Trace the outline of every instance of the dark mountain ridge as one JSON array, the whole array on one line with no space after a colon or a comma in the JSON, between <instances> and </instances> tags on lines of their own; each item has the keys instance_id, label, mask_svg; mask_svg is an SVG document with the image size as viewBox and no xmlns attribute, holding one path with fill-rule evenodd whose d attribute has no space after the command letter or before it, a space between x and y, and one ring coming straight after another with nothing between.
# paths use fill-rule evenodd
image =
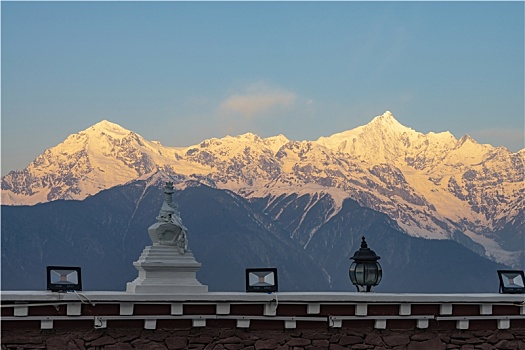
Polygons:
<instances>
[{"instance_id":1,"label":"dark mountain ridge","mask_svg":"<svg viewBox=\"0 0 525 350\"><path fill-rule=\"evenodd\" d=\"M250 201L230 191L212 188L195 182L180 183L173 199L180 205L182 221L189 231L188 236L190 248L202 267L197 276L202 283L208 285L210 291L244 291L244 269L250 267L278 267L280 291L354 291L348 276L349 258L359 247L361 237L365 236L370 247L380 256L384 272L383 282L377 287L378 292L442 293L497 292L498 284L496 270L506 267L481 257L453 241L437 241L412 237L400 231L396 223L383 214L362 206L350 199L344 200L342 210L330 217L331 206L326 203L330 198L317 197L313 207L311 195L284 196L278 200L261 198ZM137 260L144 247L151 244L146 229L154 223L163 199L162 180L157 180L153 185L150 179L135 181L103 191L82 201L57 201L31 206L2 206L2 290L45 289L45 265L65 265L82 266L84 290L124 290L126 282L133 280L137 273L132 263Z\"/></svg>"}]
</instances>

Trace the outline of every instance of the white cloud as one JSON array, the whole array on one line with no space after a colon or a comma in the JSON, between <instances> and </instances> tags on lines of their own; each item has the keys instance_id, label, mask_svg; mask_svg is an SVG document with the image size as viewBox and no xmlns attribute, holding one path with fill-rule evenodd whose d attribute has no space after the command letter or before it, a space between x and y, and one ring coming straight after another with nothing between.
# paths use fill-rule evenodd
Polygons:
<instances>
[{"instance_id":1,"label":"white cloud","mask_svg":"<svg viewBox=\"0 0 525 350\"><path fill-rule=\"evenodd\" d=\"M292 92L259 83L251 86L243 93L231 95L221 103L220 108L221 112L233 112L250 119L263 115L267 112L277 108L290 107L294 105L296 101L296 94Z\"/></svg>"}]
</instances>

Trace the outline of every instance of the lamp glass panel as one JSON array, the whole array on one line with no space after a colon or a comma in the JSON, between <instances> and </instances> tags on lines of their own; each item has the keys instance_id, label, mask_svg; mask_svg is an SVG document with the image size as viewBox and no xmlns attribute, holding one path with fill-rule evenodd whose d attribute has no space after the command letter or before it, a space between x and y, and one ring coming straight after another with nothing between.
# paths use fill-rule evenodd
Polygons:
<instances>
[{"instance_id":1,"label":"lamp glass panel","mask_svg":"<svg viewBox=\"0 0 525 350\"><path fill-rule=\"evenodd\" d=\"M506 288L521 288L525 287L523 279L521 275L517 273L503 273L502 276L503 286Z\"/></svg>"},{"instance_id":2,"label":"lamp glass panel","mask_svg":"<svg viewBox=\"0 0 525 350\"><path fill-rule=\"evenodd\" d=\"M355 260L351 265L349 270L349 274L352 284L356 285L358 284L355 276L356 274L356 265Z\"/></svg>"},{"instance_id":3,"label":"lamp glass panel","mask_svg":"<svg viewBox=\"0 0 525 350\"><path fill-rule=\"evenodd\" d=\"M81 271L80 267L58 266L47 266L47 290L62 292L74 290L82 290L82 282Z\"/></svg>"},{"instance_id":4,"label":"lamp glass panel","mask_svg":"<svg viewBox=\"0 0 525 350\"><path fill-rule=\"evenodd\" d=\"M365 271L365 285L374 285L376 280L376 271L372 265L373 264L367 263L366 263L364 267Z\"/></svg>"},{"instance_id":5,"label":"lamp glass panel","mask_svg":"<svg viewBox=\"0 0 525 350\"><path fill-rule=\"evenodd\" d=\"M374 262L367 262L365 265L365 285L370 285L370 286L378 284L381 277L381 272L380 266L378 263Z\"/></svg>"},{"instance_id":6,"label":"lamp glass panel","mask_svg":"<svg viewBox=\"0 0 525 350\"><path fill-rule=\"evenodd\" d=\"M382 269L380 264L378 263L376 263L377 267L377 275L375 285L378 285L380 282L382 278Z\"/></svg>"},{"instance_id":7,"label":"lamp glass panel","mask_svg":"<svg viewBox=\"0 0 525 350\"><path fill-rule=\"evenodd\" d=\"M358 289L362 286L373 286L378 285L382 278L382 269L379 263L375 262L365 262L361 261L357 262L354 261L351 265L349 271L349 275L352 282Z\"/></svg>"},{"instance_id":8,"label":"lamp glass panel","mask_svg":"<svg viewBox=\"0 0 525 350\"><path fill-rule=\"evenodd\" d=\"M363 285L365 280L365 275L364 266L362 263L358 263L354 262L351 266L350 271L350 276L353 283L353 284L358 285Z\"/></svg>"},{"instance_id":9,"label":"lamp glass panel","mask_svg":"<svg viewBox=\"0 0 525 350\"><path fill-rule=\"evenodd\" d=\"M258 272L250 272L249 275L249 285L252 286L273 286L275 283L275 277L273 271L260 271Z\"/></svg>"},{"instance_id":10,"label":"lamp glass panel","mask_svg":"<svg viewBox=\"0 0 525 350\"><path fill-rule=\"evenodd\" d=\"M51 270L50 273L51 283L56 284L78 284L78 274L76 270Z\"/></svg>"}]
</instances>

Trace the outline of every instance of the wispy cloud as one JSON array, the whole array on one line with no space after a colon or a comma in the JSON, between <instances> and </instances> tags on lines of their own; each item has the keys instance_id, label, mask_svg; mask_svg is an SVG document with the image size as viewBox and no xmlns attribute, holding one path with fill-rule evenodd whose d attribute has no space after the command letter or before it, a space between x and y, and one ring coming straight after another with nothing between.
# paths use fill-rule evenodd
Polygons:
<instances>
[{"instance_id":1,"label":"wispy cloud","mask_svg":"<svg viewBox=\"0 0 525 350\"><path fill-rule=\"evenodd\" d=\"M262 116L268 112L278 108L285 108L293 106L295 103L297 98L295 93L279 88L270 86L263 83L258 83L250 86L243 92L230 95L221 103L219 108L222 113L233 113L238 114L248 119L251 119Z\"/></svg>"}]
</instances>

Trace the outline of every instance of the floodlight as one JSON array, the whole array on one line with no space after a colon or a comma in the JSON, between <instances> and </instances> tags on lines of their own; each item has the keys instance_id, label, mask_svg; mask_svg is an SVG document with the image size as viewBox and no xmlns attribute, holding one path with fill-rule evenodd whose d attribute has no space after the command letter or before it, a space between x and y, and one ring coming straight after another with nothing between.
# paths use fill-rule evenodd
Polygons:
<instances>
[{"instance_id":1,"label":"floodlight","mask_svg":"<svg viewBox=\"0 0 525 350\"><path fill-rule=\"evenodd\" d=\"M275 268L250 268L246 270L246 292L265 292L269 293L278 291L277 269Z\"/></svg>"},{"instance_id":2,"label":"floodlight","mask_svg":"<svg viewBox=\"0 0 525 350\"><path fill-rule=\"evenodd\" d=\"M56 292L63 292L75 290L76 291L82 291L81 271L80 267L52 266L47 266L47 289Z\"/></svg>"},{"instance_id":3,"label":"floodlight","mask_svg":"<svg viewBox=\"0 0 525 350\"><path fill-rule=\"evenodd\" d=\"M500 282L499 293L525 293L525 279L524 272L519 270L497 270Z\"/></svg>"}]
</instances>

